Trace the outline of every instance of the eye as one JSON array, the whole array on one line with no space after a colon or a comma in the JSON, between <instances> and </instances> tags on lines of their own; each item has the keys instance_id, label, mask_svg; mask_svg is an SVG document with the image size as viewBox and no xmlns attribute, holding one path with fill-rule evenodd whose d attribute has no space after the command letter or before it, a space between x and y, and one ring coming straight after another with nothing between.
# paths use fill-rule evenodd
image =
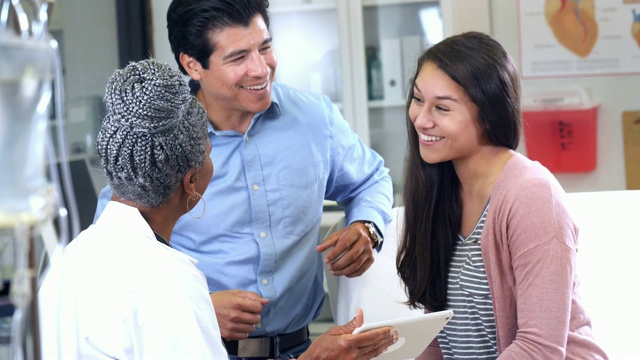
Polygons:
<instances>
[{"instance_id":1,"label":"eye","mask_svg":"<svg viewBox=\"0 0 640 360\"><path fill-rule=\"evenodd\" d=\"M234 63L240 62L246 57L243 55L239 55L241 56L234 57L229 60L232 62L236 62Z\"/></svg>"},{"instance_id":2,"label":"eye","mask_svg":"<svg viewBox=\"0 0 640 360\"><path fill-rule=\"evenodd\" d=\"M421 99L418 97L414 95L412 98L412 102L419 104L422 104L423 103L422 99Z\"/></svg>"},{"instance_id":3,"label":"eye","mask_svg":"<svg viewBox=\"0 0 640 360\"><path fill-rule=\"evenodd\" d=\"M270 45L266 45L260 48L260 52L263 53L269 52L271 49L273 47L269 44Z\"/></svg>"},{"instance_id":4,"label":"eye","mask_svg":"<svg viewBox=\"0 0 640 360\"><path fill-rule=\"evenodd\" d=\"M449 109L441 105L436 105L435 107L438 111L445 112L449 112Z\"/></svg>"}]
</instances>

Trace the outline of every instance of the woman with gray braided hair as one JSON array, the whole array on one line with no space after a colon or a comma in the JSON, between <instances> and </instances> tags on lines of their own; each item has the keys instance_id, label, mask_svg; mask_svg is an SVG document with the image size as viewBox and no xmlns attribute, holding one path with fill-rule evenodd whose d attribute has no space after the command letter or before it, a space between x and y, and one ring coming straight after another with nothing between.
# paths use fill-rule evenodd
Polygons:
<instances>
[{"instance_id":1,"label":"woman with gray braided hair","mask_svg":"<svg viewBox=\"0 0 640 360\"><path fill-rule=\"evenodd\" d=\"M145 60L131 65L113 75L109 81L105 98L107 113L96 141L99 155L110 186L117 197L148 207L154 208L166 203L183 180L189 169L204 166L208 171L204 174L208 183L211 174L211 161L208 157L210 144L207 137L206 118L204 111L195 97L191 96L180 75L166 65L160 64L154 60ZM206 187L199 187L197 192L188 194L199 198Z\"/></svg>"},{"instance_id":2,"label":"woman with gray braided hair","mask_svg":"<svg viewBox=\"0 0 640 360\"><path fill-rule=\"evenodd\" d=\"M204 276L195 266L195 259L170 247L170 237L176 221L187 212L201 214L204 210L204 203L195 209L213 174L205 112L178 72L154 60L144 60L115 71L108 82L105 98L107 112L97 139L98 152L113 194L105 209L103 216L54 256L39 293L44 358L87 359L177 359L181 358L226 359L226 355Z\"/></svg>"}]
</instances>

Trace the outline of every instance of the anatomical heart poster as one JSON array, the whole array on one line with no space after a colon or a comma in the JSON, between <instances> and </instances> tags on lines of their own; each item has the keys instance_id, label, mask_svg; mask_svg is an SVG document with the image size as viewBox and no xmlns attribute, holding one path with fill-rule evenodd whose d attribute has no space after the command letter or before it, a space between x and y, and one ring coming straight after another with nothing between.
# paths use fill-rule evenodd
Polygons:
<instances>
[{"instance_id":1,"label":"anatomical heart poster","mask_svg":"<svg viewBox=\"0 0 640 360\"><path fill-rule=\"evenodd\" d=\"M518 0L519 22L520 65L523 78L555 78L585 76L600 76L640 74L640 0Z\"/></svg>"}]
</instances>

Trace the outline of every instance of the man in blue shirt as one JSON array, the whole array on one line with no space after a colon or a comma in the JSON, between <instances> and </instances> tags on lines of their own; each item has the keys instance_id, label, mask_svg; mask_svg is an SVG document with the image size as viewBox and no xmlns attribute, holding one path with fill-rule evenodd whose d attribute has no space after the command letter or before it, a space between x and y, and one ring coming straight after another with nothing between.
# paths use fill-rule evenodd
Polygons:
<instances>
[{"instance_id":1,"label":"man in blue shirt","mask_svg":"<svg viewBox=\"0 0 640 360\"><path fill-rule=\"evenodd\" d=\"M324 301L323 260L335 276L360 276L374 261L373 249L380 247L380 230L389 222L392 203L392 182L382 158L363 144L328 97L298 91L273 81L277 63L269 31L268 2L261 0L173 0L167 14L169 41L181 71L190 76L193 92L206 109L209 122L209 136L212 146L211 156L216 172L201 202L190 214L200 220L185 216L176 223L171 239L172 246L199 260L197 267L205 273L225 345L232 358L299 356L309 345L308 326L321 310ZM348 227L331 235L319 246L318 239L324 199L334 200L344 207ZM101 192L96 218L111 195L106 188ZM269 355L247 349L263 346L269 349Z\"/></svg>"}]
</instances>

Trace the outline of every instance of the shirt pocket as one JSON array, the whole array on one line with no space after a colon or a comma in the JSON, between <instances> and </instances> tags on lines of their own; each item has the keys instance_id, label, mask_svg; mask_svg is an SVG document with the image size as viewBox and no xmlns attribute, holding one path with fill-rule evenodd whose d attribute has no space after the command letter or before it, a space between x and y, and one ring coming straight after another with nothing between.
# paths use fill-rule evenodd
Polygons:
<instances>
[{"instance_id":1,"label":"shirt pocket","mask_svg":"<svg viewBox=\"0 0 640 360\"><path fill-rule=\"evenodd\" d=\"M470 249L470 250L461 269L459 279L459 285L462 291L468 294L474 298L482 299L483 298L490 298L490 291L487 276L479 246L475 249Z\"/></svg>"},{"instance_id":2,"label":"shirt pocket","mask_svg":"<svg viewBox=\"0 0 640 360\"><path fill-rule=\"evenodd\" d=\"M285 233L300 236L305 234L318 222L322 215L322 206L324 198L324 185L325 171L324 162L317 162L310 165L282 171L278 175L278 181L280 185L282 207L280 207Z\"/></svg>"}]
</instances>

